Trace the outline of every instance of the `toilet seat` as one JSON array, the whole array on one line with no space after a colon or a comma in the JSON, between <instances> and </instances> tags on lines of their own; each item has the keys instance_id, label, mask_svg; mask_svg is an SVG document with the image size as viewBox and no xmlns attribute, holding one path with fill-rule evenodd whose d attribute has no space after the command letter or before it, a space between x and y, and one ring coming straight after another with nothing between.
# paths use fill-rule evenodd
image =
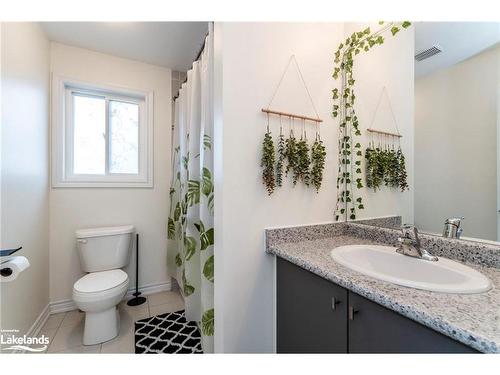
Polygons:
<instances>
[{"instance_id":1,"label":"toilet seat","mask_svg":"<svg viewBox=\"0 0 500 375\"><path fill-rule=\"evenodd\" d=\"M116 288L120 290L124 283L128 284L128 275L122 269L115 269L106 271L94 272L88 274L79 279L74 285L74 292L78 294L90 294L106 292Z\"/></svg>"},{"instance_id":2,"label":"toilet seat","mask_svg":"<svg viewBox=\"0 0 500 375\"><path fill-rule=\"evenodd\" d=\"M106 271L92 272L82 277L74 284L73 291L73 300L78 308L85 313L85 323L83 339L83 345L92 345L104 342L110 340L118 335L119 331L119 314L117 310L117 306L126 294L129 281L128 275L120 269L115 269Z\"/></svg>"}]
</instances>

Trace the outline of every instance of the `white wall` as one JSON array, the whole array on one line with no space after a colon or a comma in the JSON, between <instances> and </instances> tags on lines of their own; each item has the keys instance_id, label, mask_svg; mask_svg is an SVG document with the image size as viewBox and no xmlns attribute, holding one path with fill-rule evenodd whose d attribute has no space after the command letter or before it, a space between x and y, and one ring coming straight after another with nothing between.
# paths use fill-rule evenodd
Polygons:
<instances>
[{"instance_id":1,"label":"white wall","mask_svg":"<svg viewBox=\"0 0 500 375\"><path fill-rule=\"evenodd\" d=\"M333 69L333 53L344 37L344 25L340 23L217 23L215 33L216 136L215 141L216 204L215 219L216 225L215 270L216 352L270 352L274 351L273 286L273 258L264 253L264 227L309 224L333 220L336 195L337 122L331 118L331 91L336 83L331 76ZM262 140L265 132L265 117L259 110L266 107L292 53L296 55L320 117L325 121L321 126L321 134L328 152L323 186L319 194L300 185L293 189L289 180L273 196L268 197L261 181L260 157ZM411 128L413 124L413 33L409 30L409 34L382 47L388 54L374 52L373 60L361 59L357 68L358 110L364 128L382 84L386 83L394 97L393 105L408 140L407 150L411 169ZM295 72L291 69L272 107L298 113L314 114ZM378 202L371 200L363 217L399 212L399 199L390 204L391 209L384 209L386 195L381 194ZM273 117L271 127L274 137L280 132L277 120ZM313 134L312 125L308 125L310 138ZM376 80L368 74L378 75Z\"/></svg>"},{"instance_id":2,"label":"white wall","mask_svg":"<svg viewBox=\"0 0 500 375\"><path fill-rule=\"evenodd\" d=\"M82 276L73 233L78 228L127 224L134 224L140 236L140 286L171 282L166 269L166 230L168 207L168 194L170 174L171 93L171 71L165 68L60 44L51 43L51 73L83 81L99 82L137 89L154 91L154 188L52 188L50 192L50 240L51 256L50 298L52 302L71 299L73 283ZM132 286L135 282L135 257L132 257L128 271Z\"/></svg>"},{"instance_id":3,"label":"white wall","mask_svg":"<svg viewBox=\"0 0 500 375\"><path fill-rule=\"evenodd\" d=\"M464 216L464 236L493 240L497 240L497 113L499 87L500 47L486 51L451 67L438 71L417 80L415 88L416 109L415 140L415 223L424 230L440 233L446 217Z\"/></svg>"},{"instance_id":4,"label":"white wall","mask_svg":"<svg viewBox=\"0 0 500 375\"><path fill-rule=\"evenodd\" d=\"M25 255L32 265L13 282L0 284L1 303L1 314L0 321L2 329L18 329L20 335L26 333L49 302L49 219L49 182L48 178L49 166L48 138L49 132L49 42L38 25L34 23L2 23L1 64L2 113L1 120L1 159L2 163L1 184L1 248L23 246L19 255Z\"/></svg>"}]
</instances>

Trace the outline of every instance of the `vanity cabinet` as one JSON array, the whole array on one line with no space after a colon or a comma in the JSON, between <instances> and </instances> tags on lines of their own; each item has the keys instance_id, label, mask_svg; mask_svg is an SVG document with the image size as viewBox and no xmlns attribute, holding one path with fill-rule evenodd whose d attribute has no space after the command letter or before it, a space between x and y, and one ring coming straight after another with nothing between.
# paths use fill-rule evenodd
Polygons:
<instances>
[{"instance_id":1,"label":"vanity cabinet","mask_svg":"<svg viewBox=\"0 0 500 375\"><path fill-rule=\"evenodd\" d=\"M277 353L476 353L474 349L437 332L367 299L345 289L281 258L277 257Z\"/></svg>"},{"instance_id":2,"label":"vanity cabinet","mask_svg":"<svg viewBox=\"0 0 500 375\"><path fill-rule=\"evenodd\" d=\"M280 258L277 258L277 345L279 353L347 353L347 336L348 328L346 324L348 293L345 289Z\"/></svg>"},{"instance_id":3,"label":"vanity cabinet","mask_svg":"<svg viewBox=\"0 0 500 375\"><path fill-rule=\"evenodd\" d=\"M348 353L475 353L475 350L463 344L433 330L352 292L348 292L349 301L348 314L349 338Z\"/></svg>"}]
</instances>

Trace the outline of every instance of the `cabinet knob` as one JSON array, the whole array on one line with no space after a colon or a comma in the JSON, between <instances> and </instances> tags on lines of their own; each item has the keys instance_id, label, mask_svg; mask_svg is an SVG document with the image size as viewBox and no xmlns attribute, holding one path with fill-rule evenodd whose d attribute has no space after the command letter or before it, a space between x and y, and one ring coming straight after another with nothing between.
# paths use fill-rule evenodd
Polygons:
<instances>
[{"instance_id":1,"label":"cabinet knob","mask_svg":"<svg viewBox=\"0 0 500 375\"><path fill-rule=\"evenodd\" d=\"M339 300L335 298L337 297L332 297L332 301L330 302L332 302L331 307L332 305L332 310L335 310L336 309L336 305L340 304L342 302Z\"/></svg>"},{"instance_id":2,"label":"cabinet knob","mask_svg":"<svg viewBox=\"0 0 500 375\"><path fill-rule=\"evenodd\" d=\"M358 313L360 311L356 309L352 306L349 306L348 312L349 316L349 320L354 320L354 315Z\"/></svg>"}]
</instances>

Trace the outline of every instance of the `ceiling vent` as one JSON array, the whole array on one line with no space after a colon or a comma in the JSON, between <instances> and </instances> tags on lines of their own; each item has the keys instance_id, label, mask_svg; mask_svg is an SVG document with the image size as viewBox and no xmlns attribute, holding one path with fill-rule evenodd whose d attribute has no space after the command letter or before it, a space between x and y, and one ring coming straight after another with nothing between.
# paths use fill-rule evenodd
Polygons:
<instances>
[{"instance_id":1,"label":"ceiling vent","mask_svg":"<svg viewBox=\"0 0 500 375\"><path fill-rule=\"evenodd\" d=\"M441 47L437 45L433 45L432 47L425 50L415 55L415 59L418 61L422 61L426 59L430 58L430 57L442 52L442 48Z\"/></svg>"}]
</instances>

